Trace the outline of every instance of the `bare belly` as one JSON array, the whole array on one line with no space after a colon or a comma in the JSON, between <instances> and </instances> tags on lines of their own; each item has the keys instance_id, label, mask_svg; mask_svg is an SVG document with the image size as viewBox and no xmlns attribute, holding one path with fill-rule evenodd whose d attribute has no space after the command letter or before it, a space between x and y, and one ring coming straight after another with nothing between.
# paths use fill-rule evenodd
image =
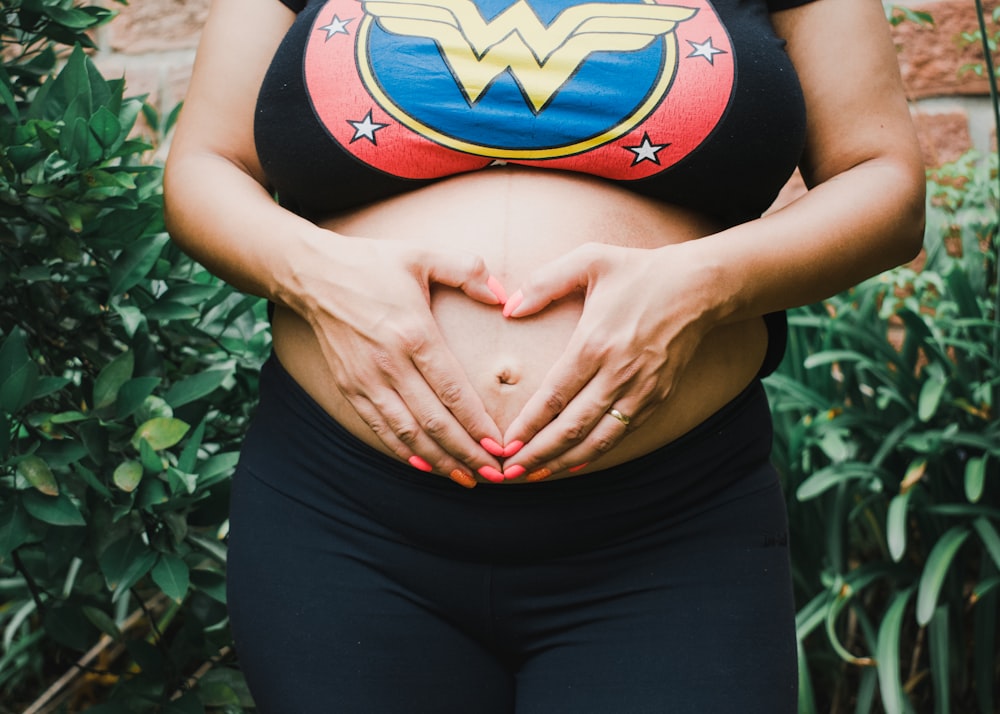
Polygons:
<instances>
[{"instance_id":1,"label":"bare belly","mask_svg":"<svg viewBox=\"0 0 1000 714\"><path fill-rule=\"evenodd\" d=\"M467 251L482 256L493 275L512 293L534 268L589 241L648 249L695 239L718 229L712 223L688 211L671 208L594 179L568 174L506 167L463 175L326 221L322 225L343 235L413 240L430 246ZM442 288L432 291L432 311L447 342L501 431L513 420L565 348L583 307L583 294L556 302L532 318L504 319L499 309L475 302L454 289ZM756 376L766 351L767 333L760 318L717 327L707 336L671 398L621 444L580 474L630 460L661 446L684 434L736 396ZM332 382L309 325L289 310L277 309L273 323L275 351L287 370L320 405L356 436L375 448L390 453L357 415Z\"/></svg>"}]
</instances>

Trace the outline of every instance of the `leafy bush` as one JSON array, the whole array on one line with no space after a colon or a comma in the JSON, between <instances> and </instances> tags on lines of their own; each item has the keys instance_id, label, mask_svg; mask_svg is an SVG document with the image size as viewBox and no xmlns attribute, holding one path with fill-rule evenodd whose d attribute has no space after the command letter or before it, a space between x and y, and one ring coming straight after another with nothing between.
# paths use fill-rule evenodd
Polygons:
<instances>
[{"instance_id":1,"label":"leafy bush","mask_svg":"<svg viewBox=\"0 0 1000 714\"><path fill-rule=\"evenodd\" d=\"M926 264L920 272L900 267L826 303L793 312L789 356L769 383L777 429L776 454L789 491L802 672L801 711L858 711L995 712L998 665L997 612L1000 569L1000 317L996 314L997 234L996 156L984 165L970 156L931 174Z\"/></svg>"},{"instance_id":2,"label":"leafy bush","mask_svg":"<svg viewBox=\"0 0 1000 714\"><path fill-rule=\"evenodd\" d=\"M203 711L203 703L240 705L241 680L222 669L190 686L185 684L197 665L216 656L229 642L222 584L228 481L255 390L256 369L268 345L260 304L217 282L169 243L161 220L161 168L144 162L150 145L132 138L144 102L125 96L124 80L105 80L86 56L89 30L112 16L103 6L75 6L64 0L15 0L4 3L0 79L0 629L0 701L22 701L57 669L65 670L104 633L127 648L120 667L104 673L105 664L91 664L90 680L114 686L94 696L109 701L100 711L146 711L172 700L172 711ZM122 632L129 612L145 611L144 627Z\"/></svg>"}]
</instances>

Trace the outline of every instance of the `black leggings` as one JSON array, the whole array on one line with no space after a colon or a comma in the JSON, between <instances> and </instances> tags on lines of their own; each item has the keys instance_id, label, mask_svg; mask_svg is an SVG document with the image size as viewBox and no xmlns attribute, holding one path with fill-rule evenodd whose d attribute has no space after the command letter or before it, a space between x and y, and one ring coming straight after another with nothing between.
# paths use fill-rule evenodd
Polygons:
<instances>
[{"instance_id":1,"label":"black leggings","mask_svg":"<svg viewBox=\"0 0 1000 714\"><path fill-rule=\"evenodd\" d=\"M228 582L229 604L239 658L261 712L298 714L344 712L371 714L493 714L790 713L796 710L796 650L784 502L769 458L771 427L766 399L758 382L692 432L664 448L614 468L568 479L533 484L483 485L468 491L441 477L425 474L367 447L332 420L272 358L262 373L262 403L245 445L233 488Z\"/></svg>"}]
</instances>

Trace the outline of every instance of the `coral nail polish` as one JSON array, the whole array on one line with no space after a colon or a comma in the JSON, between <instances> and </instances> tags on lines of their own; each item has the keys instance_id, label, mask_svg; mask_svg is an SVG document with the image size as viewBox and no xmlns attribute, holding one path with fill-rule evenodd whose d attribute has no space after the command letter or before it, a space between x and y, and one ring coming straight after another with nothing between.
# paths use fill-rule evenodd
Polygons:
<instances>
[{"instance_id":1,"label":"coral nail polish","mask_svg":"<svg viewBox=\"0 0 1000 714\"><path fill-rule=\"evenodd\" d=\"M492 483L500 483L504 481L504 474L496 468L486 465L488 466L483 466L478 469L478 473Z\"/></svg>"},{"instance_id":2,"label":"coral nail polish","mask_svg":"<svg viewBox=\"0 0 1000 714\"><path fill-rule=\"evenodd\" d=\"M449 473L449 478L462 487L470 489L476 487L476 482L472 475L460 469L455 469Z\"/></svg>"},{"instance_id":3,"label":"coral nail polish","mask_svg":"<svg viewBox=\"0 0 1000 714\"><path fill-rule=\"evenodd\" d=\"M510 317L511 315L520 305L523 300L523 295L520 289L508 298L504 305L503 314L504 317Z\"/></svg>"},{"instance_id":4,"label":"coral nail polish","mask_svg":"<svg viewBox=\"0 0 1000 714\"><path fill-rule=\"evenodd\" d=\"M508 298L505 290L500 282L494 276L490 275L487 280L487 287L492 292L499 302L501 304L505 304Z\"/></svg>"},{"instance_id":5,"label":"coral nail polish","mask_svg":"<svg viewBox=\"0 0 1000 714\"><path fill-rule=\"evenodd\" d=\"M419 456L413 455L408 459L408 463L413 467L424 472L430 472L433 468L428 462Z\"/></svg>"},{"instance_id":6,"label":"coral nail polish","mask_svg":"<svg viewBox=\"0 0 1000 714\"><path fill-rule=\"evenodd\" d=\"M528 482L535 482L543 480L552 474L551 469L544 467L531 472L527 475L525 480Z\"/></svg>"},{"instance_id":7,"label":"coral nail polish","mask_svg":"<svg viewBox=\"0 0 1000 714\"><path fill-rule=\"evenodd\" d=\"M504 447L490 437L484 437L480 442L481 445L487 452L496 457L502 457L507 455Z\"/></svg>"},{"instance_id":8,"label":"coral nail polish","mask_svg":"<svg viewBox=\"0 0 1000 714\"><path fill-rule=\"evenodd\" d=\"M571 467L567 470L571 473L574 473L586 467L590 462L584 462L584 463Z\"/></svg>"},{"instance_id":9,"label":"coral nail polish","mask_svg":"<svg viewBox=\"0 0 1000 714\"><path fill-rule=\"evenodd\" d=\"M514 465L504 470L503 475L506 480L511 480L515 479L524 474L526 470L523 466L519 465Z\"/></svg>"},{"instance_id":10,"label":"coral nail polish","mask_svg":"<svg viewBox=\"0 0 1000 714\"><path fill-rule=\"evenodd\" d=\"M504 446L502 452L502 456L506 458L510 457L517 453L524 445L524 441L515 440Z\"/></svg>"}]
</instances>

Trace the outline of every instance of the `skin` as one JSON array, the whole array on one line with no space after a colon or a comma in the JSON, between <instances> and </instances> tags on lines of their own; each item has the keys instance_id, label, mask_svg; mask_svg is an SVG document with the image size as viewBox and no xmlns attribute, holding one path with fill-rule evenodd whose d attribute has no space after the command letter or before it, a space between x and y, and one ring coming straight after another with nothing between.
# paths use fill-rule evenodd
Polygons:
<instances>
[{"instance_id":1,"label":"skin","mask_svg":"<svg viewBox=\"0 0 1000 714\"><path fill-rule=\"evenodd\" d=\"M771 16L801 79L808 111L807 148L801 169L812 191L777 213L725 230L685 211L643 199L597 179L507 167L460 176L314 225L273 203L253 146L252 119L257 90L274 50L295 16L275 0L215 0L205 28L191 87L166 166L165 195L168 226L175 241L207 267L239 288L275 301L274 346L285 367L317 402L361 440L421 470L429 469L467 486L502 472L527 481L585 473L633 458L683 434L739 393L758 370L767 340L759 315L821 299L910 258L919 250L923 222L923 168L880 3L869 0L823 0ZM481 440L525 446L505 457L483 448ZM607 414L611 406L632 417L628 427ZM505 309L494 293L498 282L510 297ZM570 206L555 221L552 206Z\"/></svg>"}]
</instances>

